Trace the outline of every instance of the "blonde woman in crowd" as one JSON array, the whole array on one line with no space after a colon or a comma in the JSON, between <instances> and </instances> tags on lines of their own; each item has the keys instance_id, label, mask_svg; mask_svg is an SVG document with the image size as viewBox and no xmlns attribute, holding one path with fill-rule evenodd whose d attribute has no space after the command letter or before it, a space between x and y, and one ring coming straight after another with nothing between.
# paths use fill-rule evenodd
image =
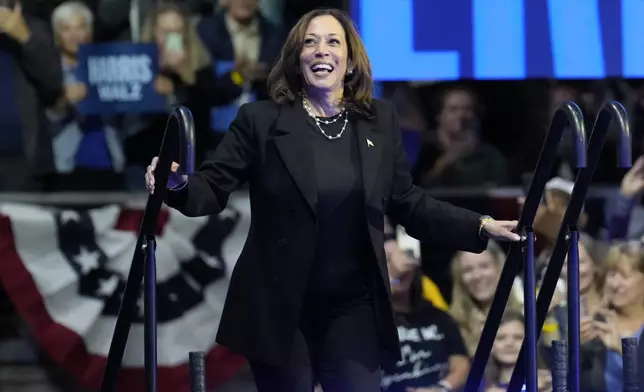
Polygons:
<instances>
[{"instance_id":1,"label":"blonde woman in crowd","mask_svg":"<svg viewBox=\"0 0 644 392\"><path fill-rule=\"evenodd\" d=\"M196 138L196 166L205 159L206 151L213 146L213 133L210 128L210 111L212 107L229 103L235 100L242 93L241 82L232 75L226 78L216 78L213 69L213 64L211 59L199 38L183 7L175 3L162 3L152 9L144 23L141 37L143 42L156 44L159 51L159 75L155 81L155 90L167 98L168 110L177 105L187 106L192 112L195 124ZM130 163L146 166L153 156L157 154L160 148L162 133L167 121L167 112L153 115L145 116L135 129L131 129L129 133L133 134L126 142L126 155Z\"/></svg>"},{"instance_id":2,"label":"blonde woman in crowd","mask_svg":"<svg viewBox=\"0 0 644 392\"><path fill-rule=\"evenodd\" d=\"M601 340L606 349L604 377L607 391L621 391L623 386L622 371L622 350L621 339L625 337L632 337L639 338L644 327L644 250L640 241L630 243L620 243L612 246L606 259L606 266L607 270L604 294L608 306L598 311L590 333Z\"/></svg>"},{"instance_id":3,"label":"blonde woman in crowd","mask_svg":"<svg viewBox=\"0 0 644 392\"><path fill-rule=\"evenodd\" d=\"M605 257L606 251L604 244L595 240L583 232L580 237L578 249L579 261L579 282L581 302L580 310L581 316L580 330L581 356L581 389L585 392L601 392L605 390L603 376L605 349L601 341L596 335L594 324L594 317L603 306L603 289L605 273L602 263ZM540 343L540 351L544 358L549 358L550 347L553 340L566 340L568 331L567 308L565 290L559 297L557 304L553 305L549 316L544 326ZM561 276L561 281L566 283L567 265L565 263ZM556 297L553 302L557 301Z\"/></svg>"},{"instance_id":4,"label":"blonde woman in crowd","mask_svg":"<svg viewBox=\"0 0 644 392\"><path fill-rule=\"evenodd\" d=\"M453 283L452 302L449 309L449 313L459 326L470 356L475 352L483 326L493 299L506 255L497 243L490 241L486 251L480 254L465 252L458 252L452 260L452 277ZM520 285L516 284L508 303L508 308L520 309L521 305Z\"/></svg>"},{"instance_id":5,"label":"blonde woman in crowd","mask_svg":"<svg viewBox=\"0 0 644 392\"><path fill-rule=\"evenodd\" d=\"M486 371L484 392L505 392L515 367L524 337L525 327L523 314L520 311L511 309L506 312L501 321L493 346L490 359ZM540 369L538 375L538 392L548 392L552 390L552 380L550 372L546 369Z\"/></svg>"}]
</instances>

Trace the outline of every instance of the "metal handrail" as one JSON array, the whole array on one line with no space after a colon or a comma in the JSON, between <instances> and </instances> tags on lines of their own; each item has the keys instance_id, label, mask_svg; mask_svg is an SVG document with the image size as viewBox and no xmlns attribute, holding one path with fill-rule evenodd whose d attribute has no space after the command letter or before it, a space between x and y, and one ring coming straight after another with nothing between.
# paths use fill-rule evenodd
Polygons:
<instances>
[{"instance_id":1,"label":"metal handrail","mask_svg":"<svg viewBox=\"0 0 644 392\"><path fill-rule=\"evenodd\" d=\"M156 388L156 270L154 259L155 244L154 237L160 212L167 193L167 186L157 186L155 192L149 195L142 220L138 238L114 331L99 392L111 392L115 391L131 325L136 311L136 305L140 292L141 284L145 275L145 357L146 391L155 392ZM181 138L181 167L185 170L185 174L191 174L194 170L194 159L195 137L194 122L191 112L185 107L180 106L173 110L167 122L154 175L156 184L167 184L171 174L171 165ZM167 132L172 121L177 121L179 132Z\"/></svg>"},{"instance_id":2,"label":"metal handrail","mask_svg":"<svg viewBox=\"0 0 644 392\"><path fill-rule=\"evenodd\" d=\"M598 115L591 134L587 150L587 156L589 164L578 172L569 203L564 214L564 218L541 285L537 299L536 326L537 339L539 338L563 265L568 248L568 243L571 226L575 225L582 209L586 194L599 161L601 151L609 131L611 123L616 122L618 134L618 165L622 167L630 167L632 163L631 136L628 118L625 108L618 102L610 101L603 106ZM507 392L517 392L521 390L525 377L525 341L517 360ZM500 317L490 314L485 325L492 324L498 329ZM578 332L568 344L569 349L577 349L579 345L579 336ZM578 353L576 353L577 358L573 358L575 368L568 367L569 375L578 371ZM493 342L494 336L481 336L481 342ZM509 292L509 288L501 287L502 293ZM569 382L568 388L576 387Z\"/></svg>"},{"instance_id":3,"label":"metal handrail","mask_svg":"<svg viewBox=\"0 0 644 392\"><path fill-rule=\"evenodd\" d=\"M558 147L565 130L569 127L572 131L573 143L576 167L581 168L586 167L586 136L582 111L573 101L568 101L561 104L556 110L540 154L537 165L518 223L518 227L521 233L532 225L547 182L558 153ZM497 287L472 363L465 387L465 391L478 391L484 374L496 333L498 329L510 295L513 283L522 266L522 250L523 242L511 244Z\"/></svg>"}]
</instances>

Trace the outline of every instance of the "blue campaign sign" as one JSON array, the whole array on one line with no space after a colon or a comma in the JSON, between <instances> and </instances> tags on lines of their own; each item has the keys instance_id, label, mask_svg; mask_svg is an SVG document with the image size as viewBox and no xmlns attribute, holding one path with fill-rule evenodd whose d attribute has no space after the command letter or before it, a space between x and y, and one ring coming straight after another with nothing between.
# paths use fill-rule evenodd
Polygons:
<instances>
[{"instance_id":1,"label":"blue campaign sign","mask_svg":"<svg viewBox=\"0 0 644 392\"><path fill-rule=\"evenodd\" d=\"M154 88L154 81L158 73L158 48L152 44L114 43L84 45L79 48L79 63L77 71L78 81L86 84L88 88L87 98L77 104L79 112L83 114L103 114L161 112L166 110L166 98L158 94Z\"/></svg>"},{"instance_id":2,"label":"blue campaign sign","mask_svg":"<svg viewBox=\"0 0 644 392\"><path fill-rule=\"evenodd\" d=\"M644 37L639 26L644 18L644 0L382 0L352 0L352 14L359 27L373 66L374 78L381 81L402 80L506 79L545 78L573 79L615 77L644 78Z\"/></svg>"}]
</instances>

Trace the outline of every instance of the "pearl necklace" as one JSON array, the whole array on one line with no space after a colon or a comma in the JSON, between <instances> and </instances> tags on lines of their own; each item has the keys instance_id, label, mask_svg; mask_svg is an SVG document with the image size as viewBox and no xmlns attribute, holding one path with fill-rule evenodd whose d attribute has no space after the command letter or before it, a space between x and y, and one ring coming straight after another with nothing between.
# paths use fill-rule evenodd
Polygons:
<instances>
[{"instance_id":1,"label":"pearl necklace","mask_svg":"<svg viewBox=\"0 0 644 392\"><path fill-rule=\"evenodd\" d=\"M315 115L305 99L302 99L303 105L309 116L315 121L316 125L320 131L327 139L332 140L340 138L343 134L347 126L348 120L348 115L345 108L343 108L339 116L331 120L322 120ZM338 134L333 136L326 133L321 126L321 124L329 125L338 121L344 114L344 123L341 130Z\"/></svg>"}]
</instances>

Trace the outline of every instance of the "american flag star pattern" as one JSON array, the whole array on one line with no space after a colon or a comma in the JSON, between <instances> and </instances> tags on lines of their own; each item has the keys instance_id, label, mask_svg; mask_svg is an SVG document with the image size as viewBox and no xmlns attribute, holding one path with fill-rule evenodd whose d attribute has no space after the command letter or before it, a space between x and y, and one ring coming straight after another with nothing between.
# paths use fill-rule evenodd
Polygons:
<instances>
[{"instance_id":1,"label":"american flag star pattern","mask_svg":"<svg viewBox=\"0 0 644 392\"><path fill-rule=\"evenodd\" d=\"M57 365L74 377L80 385L90 388L99 388L143 213L143 208L128 206L110 206L86 210L63 210L30 205L2 204L0 208L0 281L17 311L30 328L41 346ZM157 293L159 392L187 391L189 387L188 356L189 351L205 351L208 387L215 387L233 377L244 363L244 359L216 344L215 337L232 267L240 252L248 232L249 212L247 196L232 198L228 208L221 215L204 218L188 218L173 210L163 209L157 229ZM143 302L142 291L137 306L137 315L131 329L118 385L118 391L144 390Z\"/></svg>"}]
</instances>

